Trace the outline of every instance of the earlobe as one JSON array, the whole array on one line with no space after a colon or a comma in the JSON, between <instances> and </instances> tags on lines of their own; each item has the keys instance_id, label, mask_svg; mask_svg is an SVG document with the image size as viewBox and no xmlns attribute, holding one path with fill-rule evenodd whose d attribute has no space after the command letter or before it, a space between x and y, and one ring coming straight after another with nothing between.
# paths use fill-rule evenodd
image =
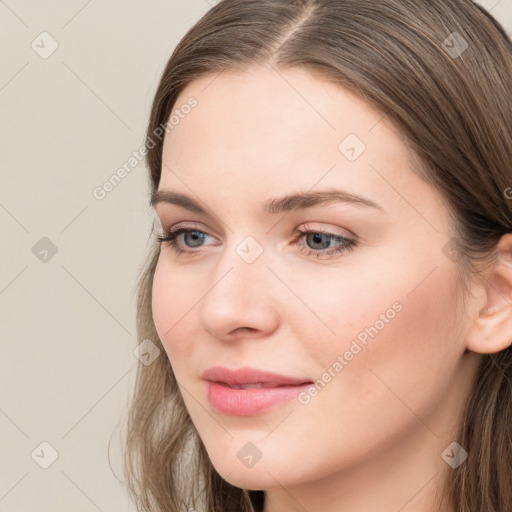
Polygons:
<instances>
[{"instance_id":1,"label":"earlobe","mask_svg":"<svg viewBox=\"0 0 512 512\"><path fill-rule=\"evenodd\" d=\"M467 349L476 353L487 354L499 352L509 347L512 343L512 309L510 304L493 313L477 318L468 335L467 340Z\"/></svg>"},{"instance_id":2,"label":"earlobe","mask_svg":"<svg viewBox=\"0 0 512 512\"><path fill-rule=\"evenodd\" d=\"M484 283L486 302L474 318L466 339L467 349L476 353L487 354L499 352L509 347L512 343L512 234L506 233L497 244L497 256L494 264L484 277Z\"/></svg>"}]
</instances>

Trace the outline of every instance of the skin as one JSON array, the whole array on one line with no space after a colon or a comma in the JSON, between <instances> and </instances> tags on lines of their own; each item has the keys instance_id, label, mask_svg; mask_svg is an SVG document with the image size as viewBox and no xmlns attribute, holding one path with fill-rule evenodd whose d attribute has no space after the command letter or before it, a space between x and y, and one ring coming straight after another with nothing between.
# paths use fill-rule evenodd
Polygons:
<instances>
[{"instance_id":1,"label":"skin","mask_svg":"<svg viewBox=\"0 0 512 512\"><path fill-rule=\"evenodd\" d=\"M509 296L512 285L504 264L487 275L486 281L473 283L472 294L464 305L460 294L456 263L442 251L449 239L448 211L441 195L412 171L417 160L388 120L350 92L299 69L280 70L265 66L242 72L205 76L189 84L181 93L176 108L193 96L199 105L165 136L160 190L173 190L193 197L211 212L205 216L171 204L159 203L155 208L163 230L179 224L207 233L202 244L183 234L177 238L182 247L197 253L176 255L169 243L163 243L154 278L153 311L155 325L180 386L185 404L217 472L235 487L267 490L266 512L287 512L308 510L366 512L370 510L434 512L437 487L452 469L440 455L456 438L456 428L481 354L507 348L512 337ZM335 377L306 405L294 400L252 417L224 416L210 405L201 372L214 365L237 368L245 365L316 381L330 368ZM379 204L383 211L354 204L336 203L275 215L263 213L262 204L271 197L334 187L364 196ZM353 340L397 303L403 308L336 373L332 364L349 349ZM321 252L340 245L335 239L296 238L295 229L307 230L320 230L358 240L351 251L323 258ZM337 146L350 134L356 134L367 148L354 162L349 161ZM264 250L250 265L235 250L250 235ZM261 453L261 460L247 468L236 455L250 441ZM502 243L506 255L512 246L507 236ZM445 504L444 512L455 510L451 504ZM499 312L485 315L495 305Z\"/></svg>"}]
</instances>

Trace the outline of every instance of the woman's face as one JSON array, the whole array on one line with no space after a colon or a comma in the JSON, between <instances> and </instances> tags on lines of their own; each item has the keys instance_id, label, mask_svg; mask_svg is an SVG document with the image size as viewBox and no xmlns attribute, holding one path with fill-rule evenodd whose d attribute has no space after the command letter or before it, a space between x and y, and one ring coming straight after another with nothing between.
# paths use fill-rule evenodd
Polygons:
<instances>
[{"instance_id":1,"label":"woman's face","mask_svg":"<svg viewBox=\"0 0 512 512\"><path fill-rule=\"evenodd\" d=\"M204 211L159 201L155 207L164 231L176 226L191 230L174 240L182 251L178 256L169 242L163 243L153 282L153 318L190 415L217 471L231 484L248 489L287 489L289 494L307 501L308 491L330 482L347 497L353 489L349 484L400 476L410 496L431 480L435 472L448 466L440 454L451 442L473 370L465 345L466 318L460 312L455 259L449 251L448 215L440 194L411 171L414 161L403 140L381 115L349 92L298 69L277 72L273 67L262 67L242 74L224 73L204 77L188 85L178 98L175 111L194 97L195 108L183 108L165 138L160 191L171 191L199 204ZM226 389L203 380L205 370L219 366L232 370L250 367L317 384L299 388L289 387L293 396L284 401L282 391ZM336 190L364 198L357 202L334 199L329 202L276 199L286 196ZM278 395L278 402L264 401Z\"/></svg>"}]
</instances>

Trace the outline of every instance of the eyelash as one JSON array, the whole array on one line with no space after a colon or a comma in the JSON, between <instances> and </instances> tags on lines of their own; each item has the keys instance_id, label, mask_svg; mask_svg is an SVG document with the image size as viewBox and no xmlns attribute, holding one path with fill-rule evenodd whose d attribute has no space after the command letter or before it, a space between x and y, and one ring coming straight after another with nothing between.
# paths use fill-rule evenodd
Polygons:
<instances>
[{"instance_id":1,"label":"eyelash","mask_svg":"<svg viewBox=\"0 0 512 512\"><path fill-rule=\"evenodd\" d=\"M339 253L341 254L352 251L355 246L357 245L355 241L338 235L320 230L303 231L298 229L294 233L295 237L292 243L294 246L304 236L310 234L319 234L324 235L333 240L341 242L341 245L330 249L326 249L318 251L300 247L301 252L307 252L307 255L316 254L318 259L319 256L332 256ZM198 250L187 250L182 248L176 240L182 233L194 232L210 236L206 232L193 228L173 228L156 237L159 243L169 243L177 256L183 253L191 255L200 251Z\"/></svg>"}]
</instances>

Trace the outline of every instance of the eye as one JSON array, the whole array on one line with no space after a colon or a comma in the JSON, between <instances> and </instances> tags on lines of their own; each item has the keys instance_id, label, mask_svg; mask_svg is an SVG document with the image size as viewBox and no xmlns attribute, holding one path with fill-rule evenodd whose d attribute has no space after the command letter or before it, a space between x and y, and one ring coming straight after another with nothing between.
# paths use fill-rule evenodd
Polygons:
<instances>
[{"instance_id":1,"label":"eye","mask_svg":"<svg viewBox=\"0 0 512 512\"><path fill-rule=\"evenodd\" d=\"M319 230L298 230L294 233L298 234L292 243L299 246L299 250L309 256L314 254L317 258L328 257L340 253L350 252L355 247L356 243L355 241L336 234ZM330 242L337 242L340 244L330 248ZM306 246L297 243L304 238ZM314 249L310 249L312 245Z\"/></svg>"},{"instance_id":2,"label":"eye","mask_svg":"<svg viewBox=\"0 0 512 512\"><path fill-rule=\"evenodd\" d=\"M294 233L295 237L292 242L292 245L297 245L300 251L310 256L314 254L317 258L328 257L340 253L351 251L356 245L355 241L336 234L319 230L301 230L297 229ZM169 243L177 256L183 253L191 255L201 252L197 249L204 245L204 241L209 237L213 238L207 233L201 230L193 228L185 228L178 225L156 237L159 243ZM179 241L182 234L185 245ZM304 239L307 246L298 243ZM333 247L330 247L331 242L339 243Z\"/></svg>"},{"instance_id":3,"label":"eye","mask_svg":"<svg viewBox=\"0 0 512 512\"><path fill-rule=\"evenodd\" d=\"M192 247L201 247L201 243L206 237L210 236L206 232L196 229L189 229L181 227L178 225L165 232L161 235L157 236L157 240L161 243L170 243L171 246L176 255L183 253L189 254L199 252L196 250L183 249L181 244L177 240L180 235L184 233L187 243L190 242Z\"/></svg>"}]
</instances>

